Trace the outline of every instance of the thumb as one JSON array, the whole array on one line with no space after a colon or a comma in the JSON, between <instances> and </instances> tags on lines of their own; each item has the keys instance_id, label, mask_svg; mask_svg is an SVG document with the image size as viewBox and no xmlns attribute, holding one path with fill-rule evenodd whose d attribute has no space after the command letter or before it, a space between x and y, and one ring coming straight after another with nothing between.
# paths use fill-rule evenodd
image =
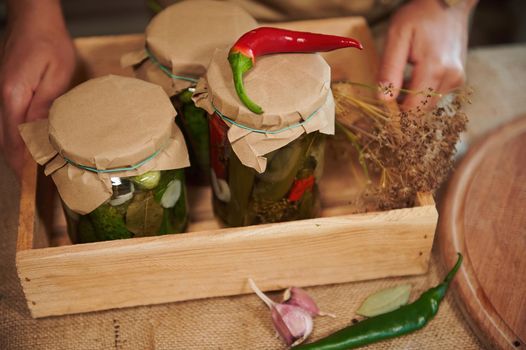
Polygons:
<instances>
[{"instance_id":1,"label":"thumb","mask_svg":"<svg viewBox=\"0 0 526 350\"><path fill-rule=\"evenodd\" d=\"M18 125L24 122L27 110L32 97L32 92L30 88L24 84L18 82L12 83L10 82L3 85L1 93L2 97L2 138L3 144L2 146L5 157L9 164L17 174L20 174L23 161L24 146L18 130Z\"/></svg>"}]
</instances>

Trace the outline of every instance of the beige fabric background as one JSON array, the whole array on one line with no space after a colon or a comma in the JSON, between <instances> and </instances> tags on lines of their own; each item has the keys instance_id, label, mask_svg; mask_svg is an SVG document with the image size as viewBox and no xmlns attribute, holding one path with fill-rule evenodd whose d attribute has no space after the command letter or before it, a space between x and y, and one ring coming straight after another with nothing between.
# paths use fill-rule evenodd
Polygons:
<instances>
[{"instance_id":1,"label":"beige fabric background","mask_svg":"<svg viewBox=\"0 0 526 350\"><path fill-rule=\"evenodd\" d=\"M0 155L0 349L16 350L21 349L41 350L114 349L118 350L145 349L285 349L274 337L269 314L263 304L253 295L183 302L34 320L30 316L24 300L14 264L19 190L13 175L7 170L4 160ZM526 112L524 93L526 81L526 45L475 50L470 53L468 59L468 78L476 92L473 98L473 104L467 111L472 120L466 137L469 142L499 124ZM432 258L429 274L421 276L308 288L323 310L338 314L338 319L316 318L313 338L326 334L349 323L354 316L354 312L363 299L370 293L387 286L408 282L414 285L412 298L439 281L443 276L436 258ZM424 329L411 335L373 345L367 349L480 349L481 345L471 332L453 300L452 295L448 294L435 319Z\"/></svg>"}]
</instances>

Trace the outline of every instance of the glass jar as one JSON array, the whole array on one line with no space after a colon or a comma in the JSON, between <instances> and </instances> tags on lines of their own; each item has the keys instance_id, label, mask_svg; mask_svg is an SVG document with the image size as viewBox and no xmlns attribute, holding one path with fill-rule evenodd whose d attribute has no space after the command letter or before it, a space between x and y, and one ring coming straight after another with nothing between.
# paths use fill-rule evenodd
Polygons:
<instances>
[{"instance_id":1,"label":"glass jar","mask_svg":"<svg viewBox=\"0 0 526 350\"><path fill-rule=\"evenodd\" d=\"M243 165L232 149L227 137L228 126L216 113L209 117L211 152L211 180L213 188L213 209L217 217L227 226L242 226L312 218L318 216L321 210L318 183L323 173L325 142L325 136L317 131L303 135L283 147L265 155L267 162L266 170L260 174L254 169Z\"/></svg>"},{"instance_id":2,"label":"glass jar","mask_svg":"<svg viewBox=\"0 0 526 350\"><path fill-rule=\"evenodd\" d=\"M132 67L136 77L153 83L163 88L170 98L178 113L176 120L185 137L190 155L191 165L185 172L189 183L195 185L210 185L208 124L205 111L196 107L191 99L191 93L198 81L206 72L211 57L217 48L230 46L242 35L258 26L257 21L241 7L233 2L210 0L181 1L166 7L152 18L145 30L145 47L137 51L126 54L122 57L121 64Z\"/></svg>"},{"instance_id":3,"label":"glass jar","mask_svg":"<svg viewBox=\"0 0 526 350\"><path fill-rule=\"evenodd\" d=\"M186 228L188 221L188 208L186 195L184 169L151 171L139 176L129 177L111 177L113 195L110 199L88 214L80 215L70 210L64 205L69 235L74 243L83 243L136 237L151 236L183 232Z\"/></svg>"},{"instance_id":4,"label":"glass jar","mask_svg":"<svg viewBox=\"0 0 526 350\"><path fill-rule=\"evenodd\" d=\"M192 94L195 88L188 88L171 98L172 103L178 114L176 121L184 135L190 158L191 166L186 169L187 178L191 184L198 185L205 185L210 183L209 169L210 167L209 158L209 130L206 110L196 107L192 99Z\"/></svg>"}]
</instances>

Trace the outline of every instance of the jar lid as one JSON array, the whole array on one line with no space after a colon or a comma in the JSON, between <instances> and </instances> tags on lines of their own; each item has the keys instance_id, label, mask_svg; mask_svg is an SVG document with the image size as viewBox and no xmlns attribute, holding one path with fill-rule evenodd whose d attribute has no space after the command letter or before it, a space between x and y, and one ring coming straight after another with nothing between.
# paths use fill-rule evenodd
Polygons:
<instances>
[{"instance_id":1,"label":"jar lid","mask_svg":"<svg viewBox=\"0 0 526 350\"><path fill-rule=\"evenodd\" d=\"M49 120L24 124L20 126L21 134L31 153L38 163L46 166L45 171L46 175L52 175L62 198L72 210L81 213L89 213L112 195L111 177L134 176L152 170L160 170L181 168L189 165L188 155L182 134L174 122L176 113L168 97L159 86L134 78L110 75L86 81L55 100L50 110Z\"/></svg>"},{"instance_id":2,"label":"jar lid","mask_svg":"<svg viewBox=\"0 0 526 350\"><path fill-rule=\"evenodd\" d=\"M231 46L241 35L257 26L257 22L244 10L231 2L206 0L194 0L181 2L168 7L155 16L150 22L145 31L146 49L136 53L132 53L123 57L122 62L125 66L141 64L135 67L137 77L153 82L162 86L169 95L173 95L195 84L204 73L212 55L215 49Z\"/></svg>"},{"instance_id":3,"label":"jar lid","mask_svg":"<svg viewBox=\"0 0 526 350\"><path fill-rule=\"evenodd\" d=\"M259 57L253 69L244 75L244 83L248 96L263 108L264 114L255 114L242 104L236 92L228 59L228 50L222 49L215 52L205 76L197 86L194 97L197 106L206 109L210 114L217 113L229 126L228 138L234 150L244 165L255 168L258 172L263 172L266 166L264 155L284 146L303 134L318 131L327 134L334 134L334 102L330 87L330 67L320 54L278 54Z\"/></svg>"},{"instance_id":4,"label":"jar lid","mask_svg":"<svg viewBox=\"0 0 526 350\"><path fill-rule=\"evenodd\" d=\"M137 79L112 75L90 80L79 85L55 100L49 112L49 138L52 145L62 156L82 165L103 169L126 167L143 160L166 145L171 136L176 112L166 95L161 88L153 84Z\"/></svg>"}]
</instances>

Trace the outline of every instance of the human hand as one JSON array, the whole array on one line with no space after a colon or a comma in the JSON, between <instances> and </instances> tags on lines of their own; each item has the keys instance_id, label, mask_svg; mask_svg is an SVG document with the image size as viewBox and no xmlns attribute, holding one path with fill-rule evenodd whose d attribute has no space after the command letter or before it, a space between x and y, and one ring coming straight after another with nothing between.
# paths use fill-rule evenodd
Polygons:
<instances>
[{"instance_id":1,"label":"human hand","mask_svg":"<svg viewBox=\"0 0 526 350\"><path fill-rule=\"evenodd\" d=\"M24 145L18 131L18 125L25 122L47 117L49 108L53 100L61 94L68 88L74 72L76 60L74 46L65 26L58 0L48 0L28 1L11 0L8 4L8 17L7 30L2 62L0 69L1 129L3 138L2 149L9 164L18 176L21 177L24 153Z\"/></svg>"},{"instance_id":2,"label":"human hand","mask_svg":"<svg viewBox=\"0 0 526 350\"><path fill-rule=\"evenodd\" d=\"M465 81L465 72L464 67L467 48L468 20L470 11L477 1L465 0L451 7L447 7L439 0L414 0L398 10L393 17L389 26L379 74L379 83L384 84L392 84L393 96L382 96L388 99L397 97L403 84L404 69L407 63L413 64L413 69L407 89L414 91L420 91L431 89L438 93L446 93L462 85ZM402 104L402 109L407 110L415 107L422 101L423 95L413 94L408 94Z\"/></svg>"}]
</instances>

